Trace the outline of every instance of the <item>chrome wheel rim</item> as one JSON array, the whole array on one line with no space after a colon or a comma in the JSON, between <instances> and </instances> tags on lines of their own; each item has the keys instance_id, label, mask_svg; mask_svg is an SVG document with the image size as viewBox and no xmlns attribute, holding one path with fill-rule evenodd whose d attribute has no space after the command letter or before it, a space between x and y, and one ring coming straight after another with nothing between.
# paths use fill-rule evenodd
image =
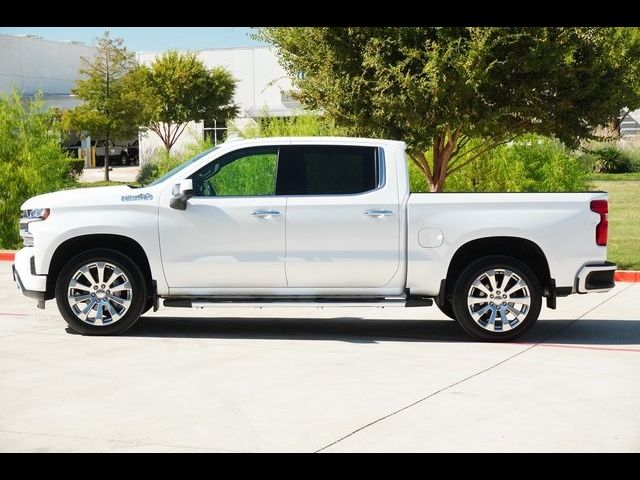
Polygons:
<instances>
[{"instance_id":1,"label":"chrome wheel rim","mask_svg":"<svg viewBox=\"0 0 640 480\"><path fill-rule=\"evenodd\" d=\"M108 262L91 262L78 269L71 278L68 288L68 302L73 312L78 319L88 324L96 326L105 326L113 324L122 318L128 312L132 299L132 289L129 279L122 269Z\"/></svg>"},{"instance_id":2,"label":"chrome wheel rim","mask_svg":"<svg viewBox=\"0 0 640 480\"><path fill-rule=\"evenodd\" d=\"M505 332L517 328L525 319L530 309L531 299L529 287L522 277L507 269L491 269L480 274L472 283L467 296L468 310L475 323L485 330L493 332Z\"/></svg>"}]
</instances>

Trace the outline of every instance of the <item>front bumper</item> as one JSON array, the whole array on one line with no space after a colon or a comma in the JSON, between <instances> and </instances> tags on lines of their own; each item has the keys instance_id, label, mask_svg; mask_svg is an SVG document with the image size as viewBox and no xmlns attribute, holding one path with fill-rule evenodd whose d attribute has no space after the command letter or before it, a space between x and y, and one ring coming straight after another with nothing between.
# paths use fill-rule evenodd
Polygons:
<instances>
[{"instance_id":1,"label":"front bumper","mask_svg":"<svg viewBox=\"0 0 640 480\"><path fill-rule=\"evenodd\" d=\"M578 273L576 281L577 285L576 289L578 293L605 292L609 291L615 287L614 276L617 265L611 262L605 262L601 264L583 266Z\"/></svg>"},{"instance_id":2,"label":"front bumper","mask_svg":"<svg viewBox=\"0 0 640 480\"><path fill-rule=\"evenodd\" d=\"M26 296L44 301L47 283L47 275L39 275L35 273L34 253L34 249L27 247L17 252L15 256L15 260L12 266L12 271L14 280L17 286L22 292Z\"/></svg>"}]
</instances>

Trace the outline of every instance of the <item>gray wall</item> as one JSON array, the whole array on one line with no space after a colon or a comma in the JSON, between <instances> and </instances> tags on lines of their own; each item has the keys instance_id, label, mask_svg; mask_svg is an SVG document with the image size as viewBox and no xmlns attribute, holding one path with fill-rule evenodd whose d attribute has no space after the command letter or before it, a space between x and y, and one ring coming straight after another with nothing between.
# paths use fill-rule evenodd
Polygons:
<instances>
[{"instance_id":1,"label":"gray wall","mask_svg":"<svg viewBox=\"0 0 640 480\"><path fill-rule=\"evenodd\" d=\"M79 76L80 60L82 56L93 57L94 48L88 45L46 40L36 38L0 35L0 93L8 93L14 84L26 95L32 95L39 89L49 96L65 96L69 94Z\"/></svg>"}]
</instances>

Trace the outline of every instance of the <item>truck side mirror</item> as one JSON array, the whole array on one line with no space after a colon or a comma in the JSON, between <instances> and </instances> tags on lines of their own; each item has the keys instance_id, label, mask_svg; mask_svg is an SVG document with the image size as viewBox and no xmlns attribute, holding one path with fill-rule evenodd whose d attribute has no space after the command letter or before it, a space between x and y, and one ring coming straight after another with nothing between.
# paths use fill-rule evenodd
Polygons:
<instances>
[{"instance_id":1,"label":"truck side mirror","mask_svg":"<svg viewBox=\"0 0 640 480\"><path fill-rule=\"evenodd\" d=\"M180 192L185 199L187 200L193 196L193 180L191 179L186 179L181 182L180 187Z\"/></svg>"},{"instance_id":2,"label":"truck side mirror","mask_svg":"<svg viewBox=\"0 0 640 480\"><path fill-rule=\"evenodd\" d=\"M192 179L185 179L179 184L175 185L172 192L173 196L170 201L170 207L175 209L182 210L186 210L187 205L187 201L193 196L193 183Z\"/></svg>"}]
</instances>

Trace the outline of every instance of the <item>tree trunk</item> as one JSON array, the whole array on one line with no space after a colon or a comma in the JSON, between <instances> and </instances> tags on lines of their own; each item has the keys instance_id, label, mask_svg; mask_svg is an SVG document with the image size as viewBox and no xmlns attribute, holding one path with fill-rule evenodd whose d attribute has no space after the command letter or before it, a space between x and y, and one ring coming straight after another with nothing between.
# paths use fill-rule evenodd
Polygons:
<instances>
[{"instance_id":1,"label":"tree trunk","mask_svg":"<svg viewBox=\"0 0 640 480\"><path fill-rule=\"evenodd\" d=\"M443 192L444 186L447 176L447 168L453 149L444 148L444 139L441 137L436 137L432 148L434 171L431 179L428 179L429 187L431 192Z\"/></svg>"},{"instance_id":2,"label":"tree trunk","mask_svg":"<svg viewBox=\"0 0 640 480\"><path fill-rule=\"evenodd\" d=\"M450 129L447 125L443 135L438 135L434 136L432 149L433 167L433 172L431 176L427 178L431 192L442 192L448 173L448 168L449 162L455 152L460 134L460 126L452 133Z\"/></svg>"},{"instance_id":3,"label":"tree trunk","mask_svg":"<svg viewBox=\"0 0 640 480\"><path fill-rule=\"evenodd\" d=\"M105 181L109 181L109 176L110 154L110 139L108 134L107 134L105 142L105 147L104 164L105 172L104 179Z\"/></svg>"}]
</instances>

